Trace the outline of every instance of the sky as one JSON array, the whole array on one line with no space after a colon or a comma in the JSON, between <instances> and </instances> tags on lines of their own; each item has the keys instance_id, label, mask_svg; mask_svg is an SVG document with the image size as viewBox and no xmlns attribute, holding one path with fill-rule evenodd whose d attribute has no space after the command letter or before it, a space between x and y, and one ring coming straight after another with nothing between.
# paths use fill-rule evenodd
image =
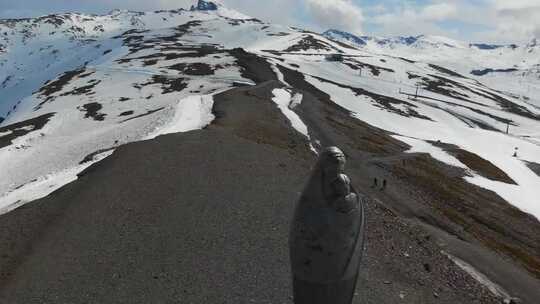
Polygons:
<instances>
[{"instance_id":1,"label":"sky","mask_svg":"<svg viewBox=\"0 0 540 304\"><path fill-rule=\"evenodd\" d=\"M503 43L526 43L535 37L540 39L540 0L352 0L274 0L270 1L252 0L217 0L222 2L228 7L269 22L297 26L317 31L323 31L330 28L334 28L361 35L392 36L404 36L425 34L430 35L439 35L470 42ZM32 17L52 13L71 11L102 14L116 8L143 11L189 7L196 0L18 0L0 0L0 18L9 18Z\"/></svg>"}]
</instances>

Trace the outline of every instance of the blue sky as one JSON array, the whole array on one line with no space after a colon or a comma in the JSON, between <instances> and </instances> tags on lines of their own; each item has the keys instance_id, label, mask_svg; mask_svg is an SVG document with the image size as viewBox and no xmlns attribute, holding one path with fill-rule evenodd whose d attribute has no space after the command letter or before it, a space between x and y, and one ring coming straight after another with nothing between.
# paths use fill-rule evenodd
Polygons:
<instances>
[{"instance_id":1,"label":"blue sky","mask_svg":"<svg viewBox=\"0 0 540 304\"><path fill-rule=\"evenodd\" d=\"M359 34L386 36L427 34L447 36L451 38L474 42L515 43L524 43L534 38L540 38L540 0L451 0L447 1L437 0L275 0L271 1L249 0L219 0L229 7L261 19L277 23L300 26L319 31L329 28L336 28ZM74 11L93 13L105 13L115 8L147 11L145 10L168 9L188 6L196 1L192 0L19 0L0 0L0 18L28 17L57 12Z\"/></svg>"}]
</instances>

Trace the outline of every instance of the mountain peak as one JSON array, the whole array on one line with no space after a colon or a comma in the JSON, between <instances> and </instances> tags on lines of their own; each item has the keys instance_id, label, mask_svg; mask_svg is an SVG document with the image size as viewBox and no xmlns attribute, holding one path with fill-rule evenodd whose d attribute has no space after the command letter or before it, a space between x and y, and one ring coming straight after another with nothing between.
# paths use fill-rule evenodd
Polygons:
<instances>
[{"instance_id":1,"label":"mountain peak","mask_svg":"<svg viewBox=\"0 0 540 304\"><path fill-rule=\"evenodd\" d=\"M194 4L191 8L191 11L199 10L200 11L217 11L220 4L219 2L213 1L198 0L198 2L196 6Z\"/></svg>"},{"instance_id":2,"label":"mountain peak","mask_svg":"<svg viewBox=\"0 0 540 304\"><path fill-rule=\"evenodd\" d=\"M360 37L350 33L335 29L329 29L323 33L323 36L333 40L345 40L349 42L353 43L359 46L363 46L367 43Z\"/></svg>"}]
</instances>

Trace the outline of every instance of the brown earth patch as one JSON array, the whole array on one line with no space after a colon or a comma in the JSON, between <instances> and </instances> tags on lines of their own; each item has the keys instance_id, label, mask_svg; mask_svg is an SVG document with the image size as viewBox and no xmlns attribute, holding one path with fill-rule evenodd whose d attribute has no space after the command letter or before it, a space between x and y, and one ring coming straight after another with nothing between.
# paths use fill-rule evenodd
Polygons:
<instances>
[{"instance_id":1,"label":"brown earth patch","mask_svg":"<svg viewBox=\"0 0 540 304\"><path fill-rule=\"evenodd\" d=\"M107 114L103 113L98 112L102 109L102 105L96 102L85 104L84 103L81 110L86 112L84 117L87 118L91 118L97 121L102 121L105 119L106 115Z\"/></svg>"},{"instance_id":2,"label":"brown earth patch","mask_svg":"<svg viewBox=\"0 0 540 304\"><path fill-rule=\"evenodd\" d=\"M84 95L82 94L91 95L96 93L92 90L102 81L100 80L94 80L96 79L89 81L87 85L79 87L77 87L74 89L70 91L62 93L60 96L76 95Z\"/></svg>"},{"instance_id":3,"label":"brown earth patch","mask_svg":"<svg viewBox=\"0 0 540 304\"><path fill-rule=\"evenodd\" d=\"M251 53L247 52L241 48L236 48L228 51L228 53L236 59L236 63L240 68L241 76L244 78L249 79L258 84L270 80L278 80L276 75L271 68L270 64L263 58Z\"/></svg>"},{"instance_id":4,"label":"brown earth patch","mask_svg":"<svg viewBox=\"0 0 540 304\"><path fill-rule=\"evenodd\" d=\"M125 111L119 114L119 116L128 116L134 114L134 111L130 110L129 111Z\"/></svg>"},{"instance_id":5,"label":"brown earth patch","mask_svg":"<svg viewBox=\"0 0 540 304\"><path fill-rule=\"evenodd\" d=\"M444 74L446 74L450 76L461 78L467 78L462 75L446 68L433 64L429 64L430 67Z\"/></svg>"},{"instance_id":6,"label":"brown earth patch","mask_svg":"<svg viewBox=\"0 0 540 304\"><path fill-rule=\"evenodd\" d=\"M180 92L186 88L187 88L188 84L186 83L184 78L175 78L167 77L160 75L154 75L148 82L144 83L135 84L134 87L141 89L143 87L148 85L157 84L161 84L162 94L166 94L176 92Z\"/></svg>"},{"instance_id":7,"label":"brown earth patch","mask_svg":"<svg viewBox=\"0 0 540 304\"><path fill-rule=\"evenodd\" d=\"M352 69L355 70L365 69L369 69L374 76L379 76L382 70L383 71L391 73L392 73L396 72L393 70L388 68L377 66L370 64L358 61L351 58L348 58L342 63L348 66Z\"/></svg>"},{"instance_id":8,"label":"brown earth patch","mask_svg":"<svg viewBox=\"0 0 540 304\"><path fill-rule=\"evenodd\" d=\"M66 84L67 84L78 76L83 77L89 76L91 73L82 74L86 70L83 68L70 71L66 72L60 76L56 80L46 82L44 86L42 86L38 92L41 98L42 97L46 99L33 109L36 110L40 109L42 105L56 98L52 95L62 90Z\"/></svg>"},{"instance_id":9,"label":"brown earth patch","mask_svg":"<svg viewBox=\"0 0 540 304\"><path fill-rule=\"evenodd\" d=\"M150 115L159 111L163 110L165 108L163 107L160 108L148 111L145 113L134 116L121 121L119 122L121 123L129 121L135 119ZM133 111L128 111L132 113L129 115L133 114Z\"/></svg>"},{"instance_id":10,"label":"brown earth patch","mask_svg":"<svg viewBox=\"0 0 540 304\"><path fill-rule=\"evenodd\" d=\"M189 75L198 76L213 75L215 69L210 65L205 63L199 62L201 63L180 63L167 67L171 69L179 71L184 74Z\"/></svg>"},{"instance_id":11,"label":"brown earth patch","mask_svg":"<svg viewBox=\"0 0 540 304\"><path fill-rule=\"evenodd\" d=\"M307 35L298 42L284 50L284 52L296 52L312 50L335 51L340 53L344 52L331 45L321 40L317 39L312 35Z\"/></svg>"},{"instance_id":12,"label":"brown earth patch","mask_svg":"<svg viewBox=\"0 0 540 304\"><path fill-rule=\"evenodd\" d=\"M465 172L438 162L433 159L426 154L421 154L410 159L394 162L386 168L403 183L423 196L423 200L441 214L435 216L437 222L451 221L445 230L450 233L466 239L469 234L486 246L495 251L511 257L536 277L540 279L540 257L536 253L540 252L540 237L536 231L540 231L540 223L532 216L521 211L502 199L495 193L471 184L464 180Z\"/></svg>"},{"instance_id":13,"label":"brown earth patch","mask_svg":"<svg viewBox=\"0 0 540 304\"><path fill-rule=\"evenodd\" d=\"M11 132L8 134L0 137L0 148L2 148L11 145L13 140L17 138L25 135L32 132L42 129L55 114L56 113L49 113L34 118L12 124L6 126L0 127L0 133Z\"/></svg>"},{"instance_id":14,"label":"brown earth patch","mask_svg":"<svg viewBox=\"0 0 540 304\"><path fill-rule=\"evenodd\" d=\"M538 163L525 161L525 162L529 168L539 176L540 176L540 164Z\"/></svg>"},{"instance_id":15,"label":"brown earth patch","mask_svg":"<svg viewBox=\"0 0 540 304\"><path fill-rule=\"evenodd\" d=\"M473 153L460 148L457 146L439 142L432 141L430 143L441 148L455 157L469 168L484 177L493 180L515 185L517 183L509 177L506 173L487 160Z\"/></svg>"},{"instance_id":16,"label":"brown earth patch","mask_svg":"<svg viewBox=\"0 0 540 304\"><path fill-rule=\"evenodd\" d=\"M271 101L273 89L281 85L276 81L268 81L256 86L236 88L232 90L216 95L213 109L213 113L216 118L208 128L216 128L225 129L242 138L261 144L269 145L293 153L297 153L294 151L302 151L302 158L312 157L309 153L309 149L297 149L300 147L307 147L308 141L289 126L290 122L286 119L276 105ZM234 108L234 111L229 109Z\"/></svg>"}]
</instances>

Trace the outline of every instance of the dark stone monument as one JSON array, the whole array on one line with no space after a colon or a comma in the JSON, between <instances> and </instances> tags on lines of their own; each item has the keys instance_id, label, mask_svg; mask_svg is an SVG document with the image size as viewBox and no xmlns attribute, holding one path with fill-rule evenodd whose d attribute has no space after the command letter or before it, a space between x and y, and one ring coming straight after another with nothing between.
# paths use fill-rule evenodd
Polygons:
<instances>
[{"instance_id":1,"label":"dark stone monument","mask_svg":"<svg viewBox=\"0 0 540 304\"><path fill-rule=\"evenodd\" d=\"M346 161L344 153L336 147L331 147L326 149L320 154L318 162L304 190L296 207L289 238L290 255L293 280L294 302L298 304L350 304L354 295L364 244L364 210L363 201L352 187L349 177L343 173Z\"/></svg>"}]
</instances>

